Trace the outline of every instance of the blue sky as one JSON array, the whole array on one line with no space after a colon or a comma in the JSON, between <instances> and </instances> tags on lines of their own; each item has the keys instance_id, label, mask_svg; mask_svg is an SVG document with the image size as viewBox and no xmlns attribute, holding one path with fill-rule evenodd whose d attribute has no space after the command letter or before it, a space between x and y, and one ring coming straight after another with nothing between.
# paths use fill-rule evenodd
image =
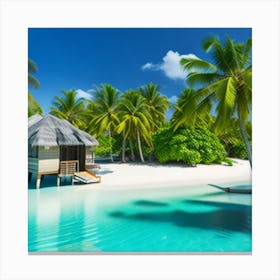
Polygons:
<instances>
[{"instance_id":1,"label":"blue sky","mask_svg":"<svg viewBox=\"0 0 280 280\"><path fill-rule=\"evenodd\" d=\"M243 42L252 37L251 28L28 28L28 57L35 61L39 70L35 75L40 82L39 89L29 89L43 109L45 114L49 112L51 104L55 95L61 95L61 89L69 90L74 89L78 90L80 97L90 97L88 92L96 86L107 82L122 92L132 88L137 88L150 82L160 85L160 91L171 99L173 103L185 87L185 75L177 62L183 55L195 55L200 58L211 61L211 57L202 50L202 41L208 36L213 35L218 36L222 41L228 35L237 42Z\"/></svg>"}]
</instances>

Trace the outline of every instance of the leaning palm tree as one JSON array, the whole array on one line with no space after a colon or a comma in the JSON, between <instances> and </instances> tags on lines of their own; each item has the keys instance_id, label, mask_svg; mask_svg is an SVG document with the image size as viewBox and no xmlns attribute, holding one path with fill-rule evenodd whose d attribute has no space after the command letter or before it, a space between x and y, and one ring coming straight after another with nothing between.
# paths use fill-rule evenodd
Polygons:
<instances>
[{"instance_id":1,"label":"leaning palm tree","mask_svg":"<svg viewBox=\"0 0 280 280\"><path fill-rule=\"evenodd\" d=\"M203 46L206 51L211 53L214 63L207 62L198 58L183 58L180 62L184 69L189 72L186 79L190 86L199 85L200 89L190 102L198 104L195 108L190 106L186 108L185 115L191 115L198 110L202 110L210 102L216 104L216 117L215 126L217 130L225 128L228 124L233 116L237 116L241 133L246 146L249 161L252 167L251 147L245 127L245 123L250 119L252 96L252 76L251 53L251 39L242 44L235 43L228 36L224 45L216 38L209 38L205 40Z\"/></svg>"},{"instance_id":2,"label":"leaning palm tree","mask_svg":"<svg viewBox=\"0 0 280 280\"><path fill-rule=\"evenodd\" d=\"M140 91L129 90L122 96L119 107L119 112L121 121L115 130L119 133L123 133L123 149L122 160L125 161L125 143L126 139L132 140L136 139L138 145L139 155L142 162L144 162L143 151L142 153L141 137L145 140L148 145L151 145L149 137L149 133L151 129L152 118L151 117L148 106L145 99L139 92Z\"/></svg>"},{"instance_id":3,"label":"leaning palm tree","mask_svg":"<svg viewBox=\"0 0 280 280\"><path fill-rule=\"evenodd\" d=\"M51 109L51 114L56 116L59 118L64 119L68 121L75 126L81 129L84 125L84 123L83 119L85 106L84 105L84 99L82 98L77 98L77 92L73 89L69 91L63 90L62 91L62 92L64 96L63 97L57 96L55 96L53 102L52 101L53 106L49 109Z\"/></svg>"},{"instance_id":4,"label":"leaning palm tree","mask_svg":"<svg viewBox=\"0 0 280 280\"><path fill-rule=\"evenodd\" d=\"M28 86L33 88L36 89L38 88L40 84L38 80L33 74L37 72L37 70L38 70L35 62L29 58L28 59ZM28 92L28 117L29 117L37 113L41 115L43 114L43 110L42 109L38 103L29 91Z\"/></svg>"},{"instance_id":5,"label":"leaning palm tree","mask_svg":"<svg viewBox=\"0 0 280 280\"><path fill-rule=\"evenodd\" d=\"M100 89L98 86L94 92L95 97L94 101L90 103L88 107L91 120L90 119L88 131L92 134L101 135L107 133L109 138L110 144L110 158L113 163L112 146L112 135L116 126L119 122L117 112L120 93L112 86L108 84L103 84Z\"/></svg>"}]
</instances>

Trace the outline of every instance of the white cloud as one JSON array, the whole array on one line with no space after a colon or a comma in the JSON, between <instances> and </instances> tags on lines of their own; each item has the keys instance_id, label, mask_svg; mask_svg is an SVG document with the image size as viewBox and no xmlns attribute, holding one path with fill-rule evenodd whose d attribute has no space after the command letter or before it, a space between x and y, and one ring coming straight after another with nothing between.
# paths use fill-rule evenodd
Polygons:
<instances>
[{"instance_id":1,"label":"white cloud","mask_svg":"<svg viewBox=\"0 0 280 280\"><path fill-rule=\"evenodd\" d=\"M183 68L180 64L180 60L183 58L199 58L193 54L183 55L181 55L177 52L175 52L171 50L169 50L163 58L161 63L155 64L149 62L145 64L141 67L143 71L144 70L159 70L163 71L166 76L171 79L179 79L183 80L187 77L187 72L183 70Z\"/></svg>"},{"instance_id":2,"label":"white cloud","mask_svg":"<svg viewBox=\"0 0 280 280\"><path fill-rule=\"evenodd\" d=\"M172 95L169 99L169 101L172 103L170 104L175 104L177 102L178 98L175 94L173 97Z\"/></svg>"},{"instance_id":3,"label":"white cloud","mask_svg":"<svg viewBox=\"0 0 280 280\"><path fill-rule=\"evenodd\" d=\"M152 63L149 62L145 64L140 68L143 70L157 70L154 68L158 68L157 65L152 64Z\"/></svg>"},{"instance_id":4,"label":"white cloud","mask_svg":"<svg viewBox=\"0 0 280 280\"><path fill-rule=\"evenodd\" d=\"M77 98L79 98L92 99L92 95L87 92L84 91L80 89L78 89L76 90L77 96Z\"/></svg>"}]
</instances>

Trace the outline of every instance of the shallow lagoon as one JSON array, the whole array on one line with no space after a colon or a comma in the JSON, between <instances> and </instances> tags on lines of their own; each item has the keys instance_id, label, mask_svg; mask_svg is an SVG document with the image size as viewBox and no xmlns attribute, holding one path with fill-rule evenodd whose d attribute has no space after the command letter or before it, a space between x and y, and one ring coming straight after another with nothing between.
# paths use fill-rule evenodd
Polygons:
<instances>
[{"instance_id":1,"label":"shallow lagoon","mask_svg":"<svg viewBox=\"0 0 280 280\"><path fill-rule=\"evenodd\" d=\"M44 186L39 190L29 189L29 219L28 223L29 235L29 252L151 252L252 252L252 230L251 195L226 193L206 185L157 188L143 189L139 188L131 189L107 189L98 184L93 189L86 186L74 186L48 187Z\"/></svg>"}]
</instances>

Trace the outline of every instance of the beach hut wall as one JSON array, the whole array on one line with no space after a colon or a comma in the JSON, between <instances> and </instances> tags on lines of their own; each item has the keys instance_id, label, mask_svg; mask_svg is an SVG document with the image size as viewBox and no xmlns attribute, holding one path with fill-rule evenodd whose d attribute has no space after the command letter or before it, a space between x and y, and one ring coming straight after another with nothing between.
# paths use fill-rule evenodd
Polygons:
<instances>
[{"instance_id":1,"label":"beach hut wall","mask_svg":"<svg viewBox=\"0 0 280 280\"><path fill-rule=\"evenodd\" d=\"M58 173L59 169L59 160L60 162L59 148L58 146L46 147L41 146L39 147L30 147L29 145L29 151L30 151L31 148L33 150L33 154L32 156L32 152L29 152L28 162L28 171L34 174L39 173ZM35 149L36 152L34 152Z\"/></svg>"}]
</instances>

